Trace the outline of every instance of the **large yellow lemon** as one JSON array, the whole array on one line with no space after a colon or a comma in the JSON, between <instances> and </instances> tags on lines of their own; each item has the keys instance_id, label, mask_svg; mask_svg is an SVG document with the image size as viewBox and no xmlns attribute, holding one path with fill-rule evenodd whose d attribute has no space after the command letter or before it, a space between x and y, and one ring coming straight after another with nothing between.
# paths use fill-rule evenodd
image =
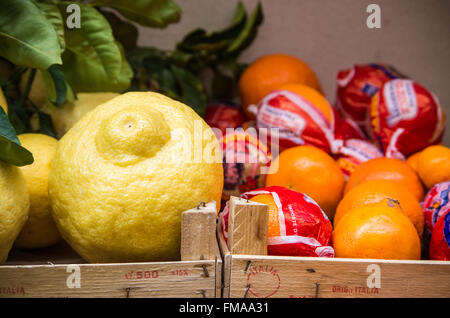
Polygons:
<instances>
[{"instance_id":1,"label":"large yellow lemon","mask_svg":"<svg viewBox=\"0 0 450 318\"><path fill-rule=\"evenodd\" d=\"M180 259L181 213L203 201L220 200L223 183L223 171L219 146L212 129L189 107L160 94L148 92L129 92L98 106L82 118L60 139L49 176L49 195L55 221L64 239L85 259L90 262L164 261Z\"/></svg>"},{"instance_id":2,"label":"large yellow lemon","mask_svg":"<svg viewBox=\"0 0 450 318\"><path fill-rule=\"evenodd\" d=\"M4 263L15 240L25 224L27 220L30 203L25 180L19 168L0 161L0 264Z\"/></svg>"},{"instance_id":3,"label":"large yellow lemon","mask_svg":"<svg viewBox=\"0 0 450 318\"><path fill-rule=\"evenodd\" d=\"M56 139L43 134L31 133L19 135L18 137L23 147L32 152L35 161L30 165L24 166L20 168L25 178L30 199L30 208L28 220L18 238L16 239L15 246L21 248L38 248L47 247L59 242L61 238L54 222L50 209L48 197L48 175L53 157L55 153L58 141Z\"/></svg>"},{"instance_id":4,"label":"large yellow lemon","mask_svg":"<svg viewBox=\"0 0 450 318\"><path fill-rule=\"evenodd\" d=\"M60 139L83 115L84 115L99 105L119 95L118 93L108 92L98 92L94 93L81 93L77 94L77 98L74 103L67 102L63 105L61 107L55 108L49 111L57 135Z\"/></svg>"}]
</instances>

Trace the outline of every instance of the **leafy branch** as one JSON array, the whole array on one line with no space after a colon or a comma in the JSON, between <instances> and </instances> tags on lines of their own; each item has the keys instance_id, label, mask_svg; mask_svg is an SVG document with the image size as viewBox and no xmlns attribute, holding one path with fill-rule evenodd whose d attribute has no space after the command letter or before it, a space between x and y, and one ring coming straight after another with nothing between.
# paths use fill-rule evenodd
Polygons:
<instances>
[{"instance_id":1,"label":"leafy branch","mask_svg":"<svg viewBox=\"0 0 450 318\"><path fill-rule=\"evenodd\" d=\"M260 4L248 16L242 3L238 2L235 14L230 25L222 30L208 33L205 29L196 29L188 33L176 46L173 51L164 51L151 47L138 47L127 52L127 57L134 72L131 88L133 90L156 90L176 99L183 101L192 107L202 116L208 99L232 99L236 92L236 86L238 78L246 66L237 61L239 56L251 43L255 37L259 26L263 20L262 8ZM204 72L211 72L213 77L209 95L203 83L199 79Z\"/></svg>"},{"instance_id":2,"label":"leafy branch","mask_svg":"<svg viewBox=\"0 0 450 318\"><path fill-rule=\"evenodd\" d=\"M181 11L177 4L170 0L109 0L95 1L89 4L75 1L37 0L2 0L0 4L0 55L3 59L0 65L14 66L7 79L0 77L1 87L5 89L10 109L8 116L0 113L0 159L13 164L29 162L28 154L23 151L16 151L19 144L16 134L31 131L31 119L36 113L39 121L40 132L54 136L51 119L42 109L62 106L66 101L73 102L78 92L102 91L123 92L129 87L133 73L125 57L125 52L122 45L115 37L115 33L110 23L112 13L104 15L104 9L113 8L127 19L142 25L161 28L180 19ZM45 105L34 102L29 95L36 78L41 78L45 87ZM80 28L68 28L66 21L75 13L67 8L74 5L78 9L81 22ZM20 89L20 81L27 74L25 88ZM128 25L132 24L128 21L124 21Z\"/></svg>"}]
</instances>

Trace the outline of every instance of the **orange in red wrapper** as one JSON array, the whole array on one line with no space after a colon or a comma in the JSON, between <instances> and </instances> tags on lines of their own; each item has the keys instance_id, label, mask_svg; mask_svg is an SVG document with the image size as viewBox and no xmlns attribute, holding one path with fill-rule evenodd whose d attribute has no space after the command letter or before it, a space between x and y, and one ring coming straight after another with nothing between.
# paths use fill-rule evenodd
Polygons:
<instances>
[{"instance_id":1,"label":"orange in red wrapper","mask_svg":"<svg viewBox=\"0 0 450 318\"><path fill-rule=\"evenodd\" d=\"M334 128L334 134L335 140L340 141L336 144L342 144L345 140L352 139L356 139L367 140L367 138L363 131L359 127L352 119L347 117L341 116L337 110L333 107L334 123L335 121Z\"/></svg>"},{"instance_id":2,"label":"orange in red wrapper","mask_svg":"<svg viewBox=\"0 0 450 318\"><path fill-rule=\"evenodd\" d=\"M450 261L450 211L440 217L434 227L430 243L429 254L429 258L432 260Z\"/></svg>"},{"instance_id":3,"label":"orange in red wrapper","mask_svg":"<svg viewBox=\"0 0 450 318\"><path fill-rule=\"evenodd\" d=\"M343 146L339 150L339 155L337 161L347 179L356 168L358 166L364 162L376 158L383 157L382 153L376 146L369 142L364 140L358 139L349 139L344 142Z\"/></svg>"},{"instance_id":4,"label":"orange in red wrapper","mask_svg":"<svg viewBox=\"0 0 450 318\"><path fill-rule=\"evenodd\" d=\"M412 80L397 79L388 82L384 84L378 93L373 96L370 109L371 129L370 136L375 139L386 156L390 157L403 159L407 156L423 149L430 145L436 144L441 142L445 128L445 117L443 110L435 96L425 88Z\"/></svg>"},{"instance_id":5,"label":"orange in red wrapper","mask_svg":"<svg viewBox=\"0 0 450 318\"><path fill-rule=\"evenodd\" d=\"M245 117L241 109L230 103L216 103L208 105L205 112L204 117L207 124L212 127L220 129L223 135L226 133L226 128L237 128L241 126L244 122Z\"/></svg>"},{"instance_id":6,"label":"orange in red wrapper","mask_svg":"<svg viewBox=\"0 0 450 318\"><path fill-rule=\"evenodd\" d=\"M323 113L307 100L301 96L286 90L279 90L271 93L261 100L258 107L256 122L257 128L268 128L268 140L271 140L270 132L270 128L279 128L279 144L280 150L300 145L313 145L329 153L333 150L334 135L333 128L334 123L327 118Z\"/></svg>"},{"instance_id":7,"label":"orange in red wrapper","mask_svg":"<svg viewBox=\"0 0 450 318\"><path fill-rule=\"evenodd\" d=\"M334 257L334 250L330 245L332 230L332 226L326 215L317 204L316 202L306 195L283 187L275 186L258 189L248 192L241 196L260 202L269 204L268 255L296 256L329 257ZM228 222L228 204L221 215L222 228L224 233L224 237L227 238Z\"/></svg>"},{"instance_id":8,"label":"orange in red wrapper","mask_svg":"<svg viewBox=\"0 0 450 318\"><path fill-rule=\"evenodd\" d=\"M237 129L234 133L225 135L219 141L222 148L223 155L224 183L222 198L223 206L232 194L234 196L239 196L243 193L264 186L266 173L262 169L269 167L271 162L271 155L267 146L254 135Z\"/></svg>"},{"instance_id":9,"label":"orange in red wrapper","mask_svg":"<svg viewBox=\"0 0 450 318\"><path fill-rule=\"evenodd\" d=\"M361 128L366 129L369 114L368 109L369 109L372 96L379 90L384 83L402 76L395 71L392 67L386 65L373 63L365 65L356 65L352 68L340 71L337 76L337 99L336 106L348 117L354 120Z\"/></svg>"},{"instance_id":10,"label":"orange in red wrapper","mask_svg":"<svg viewBox=\"0 0 450 318\"><path fill-rule=\"evenodd\" d=\"M431 188L426 195L422 203L422 209L424 214L425 224L425 236L429 239L438 220L441 216L449 212L450 212L450 181L439 183Z\"/></svg>"}]
</instances>

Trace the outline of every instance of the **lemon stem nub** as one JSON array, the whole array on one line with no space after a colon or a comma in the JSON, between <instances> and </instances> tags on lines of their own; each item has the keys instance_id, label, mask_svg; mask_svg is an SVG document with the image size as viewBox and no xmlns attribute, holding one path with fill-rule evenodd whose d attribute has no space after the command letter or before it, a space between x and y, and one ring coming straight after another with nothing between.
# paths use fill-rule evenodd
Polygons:
<instances>
[{"instance_id":1,"label":"lemon stem nub","mask_svg":"<svg viewBox=\"0 0 450 318\"><path fill-rule=\"evenodd\" d=\"M170 138L170 129L161 113L157 110L151 109L141 106L130 106L104 119L99 130L96 135L96 146L98 151L104 159L109 160L119 165L129 165L154 156L167 142Z\"/></svg>"}]
</instances>

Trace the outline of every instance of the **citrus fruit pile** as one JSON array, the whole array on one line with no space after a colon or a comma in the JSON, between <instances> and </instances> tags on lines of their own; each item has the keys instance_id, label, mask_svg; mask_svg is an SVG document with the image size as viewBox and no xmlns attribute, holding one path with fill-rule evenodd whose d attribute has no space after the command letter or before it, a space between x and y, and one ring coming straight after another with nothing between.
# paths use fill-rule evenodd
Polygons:
<instances>
[{"instance_id":1,"label":"citrus fruit pile","mask_svg":"<svg viewBox=\"0 0 450 318\"><path fill-rule=\"evenodd\" d=\"M239 80L240 105L231 102L215 103L208 108L203 119L188 106L157 93L145 92L79 94L75 104L68 103L58 110L47 110L54 120L60 140L38 133L19 135L20 143L34 154L33 164L19 168L0 162L0 263L5 261L11 248L44 248L64 240L88 262L122 262L175 260L179 258L181 213L203 202L214 201L224 209L221 215L226 233L227 200L233 195L269 205L268 252L273 255L389 259L424 259L450 260L450 149L441 143L445 127L445 115L435 95L415 81L406 78L389 66L378 64L358 65L337 74L337 101L334 106L324 97L316 73L303 61L287 54L272 54L258 59L246 68ZM5 98L0 89L0 102Z\"/></svg>"},{"instance_id":2,"label":"citrus fruit pile","mask_svg":"<svg viewBox=\"0 0 450 318\"><path fill-rule=\"evenodd\" d=\"M423 258L450 260L450 211L450 149L441 144L445 127L445 115L435 95L415 81L407 78L390 66L381 64L358 65L337 74L337 102L333 105L323 96L317 76L308 64L292 55L274 54L261 57L249 65L238 81L242 110L248 121L241 126L255 128L260 139L266 142L268 151L272 151L271 164L263 186L255 183L253 189L247 188L240 194L252 200L269 205L269 255L284 255L416 260ZM320 241L318 233L306 230L312 223L307 219L315 214L313 207L298 204L298 197L285 195L285 191L297 192L311 200L324 212L325 218L317 222L325 229L330 221L333 229L328 241ZM317 246L333 248L334 252L320 255L285 242L311 241L320 242ZM283 249L274 248L273 242L283 242ZM284 229L297 226L298 230L289 232ZM286 216L285 206L289 207L291 215Z\"/></svg>"}]
</instances>

